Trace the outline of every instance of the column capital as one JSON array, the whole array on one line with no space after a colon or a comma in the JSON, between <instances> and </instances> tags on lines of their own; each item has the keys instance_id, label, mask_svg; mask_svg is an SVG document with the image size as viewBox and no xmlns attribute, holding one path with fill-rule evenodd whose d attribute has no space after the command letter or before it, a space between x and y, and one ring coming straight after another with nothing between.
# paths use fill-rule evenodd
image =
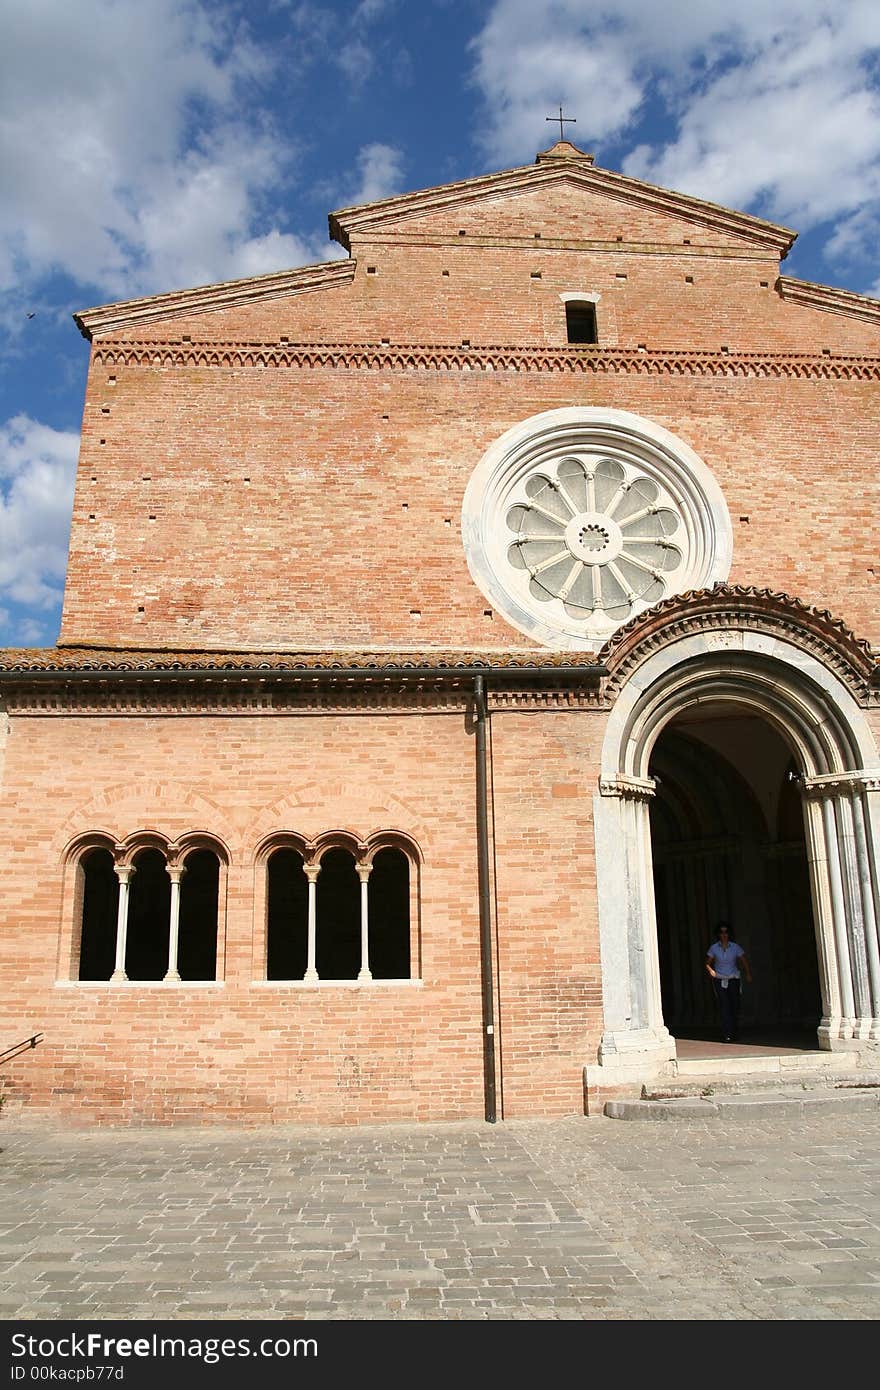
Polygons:
<instances>
[{"instance_id":1,"label":"column capital","mask_svg":"<svg viewBox=\"0 0 880 1390\"><path fill-rule=\"evenodd\" d=\"M653 777L643 778L618 774L611 778L600 777L599 782L600 795L604 797L615 797L633 800L647 801L655 796L657 783Z\"/></svg>"},{"instance_id":2,"label":"column capital","mask_svg":"<svg viewBox=\"0 0 880 1390\"><path fill-rule=\"evenodd\" d=\"M174 865L166 863L166 870L172 883L175 883L179 885L187 871L185 865Z\"/></svg>"},{"instance_id":3,"label":"column capital","mask_svg":"<svg viewBox=\"0 0 880 1390\"><path fill-rule=\"evenodd\" d=\"M303 870L309 884L316 882L321 870L321 866L319 862L316 864L303 864Z\"/></svg>"},{"instance_id":4,"label":"column capital","mask_svg":"<svg viewBox=\"0 0 880 1390\"><path fill-rule=\"evenodd\" d=\"M361 883L363 884L368 882L371 872L372 864L357 863L356 866L356 870Z\"/></svg>"},{"instance_id":5,"label":"column capital","mask_svg":"<svg viewBox=\"0 0 880 1390\"><path fill-rule=\"evenodd\" d=\"M114 871L120 883L128 885L132 876L137 872L135 864L114 864Z\"/></svg>"},{"instance_id":6,"label":"column capital","mask_svg":"<svg viewBox=\"0 0 880 1390\"><path fill-rule=\"evenodd\" d=\"M804 777L802 783L802 795L812 797L828 797L860 791L880 791L880 769L856 769L837 773L821 774Z\"/></svg>"}]
</instances>

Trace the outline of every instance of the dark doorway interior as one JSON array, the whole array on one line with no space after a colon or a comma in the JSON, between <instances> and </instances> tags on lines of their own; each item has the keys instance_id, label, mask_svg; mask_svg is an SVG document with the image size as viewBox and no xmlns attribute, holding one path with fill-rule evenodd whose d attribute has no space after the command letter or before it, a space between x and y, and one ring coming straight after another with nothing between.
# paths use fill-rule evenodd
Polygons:
<instances>
[{"instance_id":1,"label":"dark doorway interior","mask_svg":"<svg viewBox=\"0 0 880 1390\"><path fill-rule=\"evenodd\" d=\"M727 705L706 705L669 725L657 741L649 768L659 785L650 809L663 1017L674 1037L715 1039L719 1033L715 1001L703 961L719 920L729 920L753 967L754 985L743 985L741 1020L743 1039L815 1047L821 1005L815 937L801 803L791 750L771 723Z\"/></svg>"}]
</instances>

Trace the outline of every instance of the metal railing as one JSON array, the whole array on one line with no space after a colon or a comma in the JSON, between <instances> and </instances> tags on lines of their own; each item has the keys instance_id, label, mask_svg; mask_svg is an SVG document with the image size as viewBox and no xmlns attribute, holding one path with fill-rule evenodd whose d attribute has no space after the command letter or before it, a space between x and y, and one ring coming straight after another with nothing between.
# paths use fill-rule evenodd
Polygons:
<instances>
[{"instance_id":1,"label":"metal railing","mask_svg":"<svg viewBox=\"0 0 880 1390\"><path fill-rule=\"evenodd\" d=\"M0 1066L13 1059L25 1051L36 1047L39 1042L43 1040L44 1035L40 1032L31 1037L0 1052Z\"/></svg>"}]
</instances>

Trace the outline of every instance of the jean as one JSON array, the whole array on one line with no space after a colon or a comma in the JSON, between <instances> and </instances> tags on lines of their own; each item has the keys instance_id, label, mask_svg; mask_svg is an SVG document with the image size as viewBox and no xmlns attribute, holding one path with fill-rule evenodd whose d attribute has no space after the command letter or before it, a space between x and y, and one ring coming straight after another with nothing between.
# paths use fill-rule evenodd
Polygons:
<instances>
[{"instance_id":1,"label":"jean","mask_svg":"<svg viewBox=\"0 0 880 1390\"><path fill-rule=\"evenodd\" d=\"M736 1038L740 997L740 980L736 978L729 978L726 982L726 988L722 987L722 979L713 979L713 986L719 1006L721 1018L721 1031L725 1040L732 1040Z\"/></svg>"}]
</instances>

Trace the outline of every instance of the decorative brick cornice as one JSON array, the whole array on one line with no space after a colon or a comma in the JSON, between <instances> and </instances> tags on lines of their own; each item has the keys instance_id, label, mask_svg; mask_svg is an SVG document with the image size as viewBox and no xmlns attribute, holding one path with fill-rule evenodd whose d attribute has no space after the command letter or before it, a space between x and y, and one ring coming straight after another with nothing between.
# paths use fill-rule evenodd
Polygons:
<instances>
[{"instance_id":1,"label":"decorative brick cornice","mask_svg":"<svg viewBox=\"0 0 880 1390\"><path fill-rule=\"evenodd\" d=\"M583 375L629 375L681 378L698 377L880 381L880 356L808 353L732 353L693 351L652 351L623 348L570 347L566 348L405 344L272 343L248 341L184 342L170 338L135 342L98 342L94 349L94 364L107 367L187 367L228 369L315 368L385 371L469 371L567 373Z\"/></svg>"},{"instance_id":2,"label":"decorative brick cornice","mask_svg":"<svg viewBox=\"0 0 880 1390\"><path fill-rule=\"evenodd\" d=\"M58 648L45 650L8 650L0 653L0 697L9 712L53 715L72 710L112 714L147 712L279 714L288 711L462 711L473 698L475 674L486 676L493 710L598 707L600 679L604 672L590 653L355 653L273 654L144 652Z\"/></svg>"},{"instance_id":3,"label":"decorative brick cornice","mask_svg":"<svg viewBox=\"0 0 880 1390\"><path fill-rule=\"evenodd\" d=\"M689 635L719 634L719 640L739 631L757 631L788 642L808 652L837 675L863 705L870 701L880 677L880 667L867 641L857 638L839 618L783 593L753 587L719 584L710 589L674 595L650 608L619 629L600 651L596 660L608 667L609 675L604 688L606 697L612 700L629 676L655 651Z\"/></svg>"},{"instance_id":4,"label":"decorative brick cornice","mask_svg":"<svg viewBox=\"0 0 880 1390\"><path fill-rule=\"evenodd\" d=\"M500 672L521 672L527 676L553 668L581 673L586 677L599 674L595 657L590 651L558 653L535 648L520 650L333 650L306 652L232 652L208 650L136 649L60 645L52 648L0 648L0 676L16 673L115 673L235 675L256 678L272 674L288 674L294 676L343 678L347 672L404 678Z\"/></svg>"},{"instance_id":5,"label":"decorative brick cornice","mask_svg":"<svg viewBox=\"0 0 880 1390\"><path fill-rule=\"evenodd\" d=\"M303 681L289 687L248 688L247 684L215 686L195 681L185 688L134 679L110 690L97 683L73 687L61 682L44 689L24 683L3 691L3 707L9 715L58 717L73 713L105 716L206 715L277 717L288 714L332 714L343 712L352 716L450 714L460 717L473 703L473 683L465 679L446 685L397 685L385 690L374 686L320 685ZM553 688L489 690L487 705L492 713L584 710L601 708L597 687L570 689Z\"/></svg>"}]
</instances>

